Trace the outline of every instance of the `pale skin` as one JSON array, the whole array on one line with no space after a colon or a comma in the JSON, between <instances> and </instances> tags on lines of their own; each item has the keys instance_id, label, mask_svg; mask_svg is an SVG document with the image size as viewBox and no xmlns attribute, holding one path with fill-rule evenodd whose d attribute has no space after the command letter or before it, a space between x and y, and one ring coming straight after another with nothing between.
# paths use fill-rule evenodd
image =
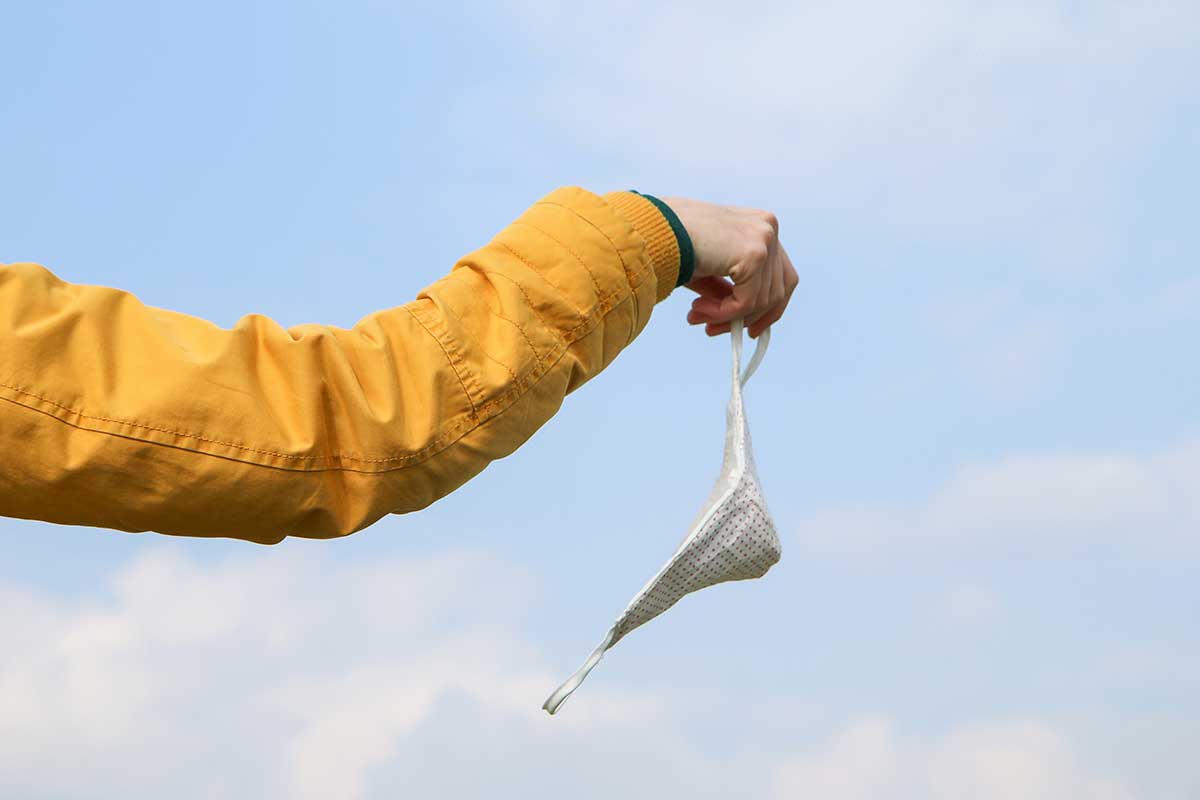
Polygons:
<instances>
[{"instance_id":1,"label":"pale skin","mask_svg":"<svg viewBox=\"0 0 1200 800\"><path fill-rule=\"evenodd\" d=\"M693 302L687 318L690 325L704 324L707 335L715 336L729 331L732 320L743 317L750 337L754 338L783 315L799 278L779 238L779 225L776 216L768 211L720 205L681 197L661 197L663 201L676 213L692 241L696 258L693 279L686 285L699 295Z\"/></svg>"}]
</instances>

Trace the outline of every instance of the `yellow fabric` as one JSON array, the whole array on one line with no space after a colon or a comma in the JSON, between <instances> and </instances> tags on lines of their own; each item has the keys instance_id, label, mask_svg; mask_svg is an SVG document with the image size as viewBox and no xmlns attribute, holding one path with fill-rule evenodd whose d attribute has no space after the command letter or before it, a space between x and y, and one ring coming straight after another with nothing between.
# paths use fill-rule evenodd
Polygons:
<instances>
[{"instance_id":1,"label":"yellow fabric","mask_svg":"<svg viewBox=\"0 0 1200 800\"><path fill-rule=\"evenodd\" d=\"M605 199L619 213L626 217L642 234L652 262L663 266L659 276L656 300L663 300L675 287L679 274L680 258L678 240L668 224L664 226L658 223L665 221L661 212L646 197L630 192L617 192L605 195Z\"/></svg>"},{"instance_id":2,"label":"yellow fabric","mask_svg":"<svg viewBox=\"0 0 1200 800\"><path fill-rule=\"evenodd\" d=\"M25 263L0 265L0 515L116 529L196 536L226 536L273 544L287 536L322 538L351 534L384 516L423 508L480 472L489 462L512 453L555 413L566 395L598 373L645 327L656 301L670 292L679 271L679 251L667 222L647 200L627 191L598 196L577 186L554 190L411 302L369 315L349 330L307 323L286 329L262 315L246 315L230 330L188 315L145 306L126 291L63 282L42 266Z\"/></svg>"}]
</instances>

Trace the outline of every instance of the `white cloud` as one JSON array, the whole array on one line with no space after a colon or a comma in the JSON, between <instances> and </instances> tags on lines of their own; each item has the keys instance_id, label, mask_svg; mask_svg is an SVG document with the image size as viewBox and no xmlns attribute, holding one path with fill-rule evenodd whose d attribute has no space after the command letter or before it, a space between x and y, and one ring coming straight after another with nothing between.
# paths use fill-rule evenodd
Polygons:
<instances>
[{"instance_id":1,"label":"white cloud","mask_svg":"<svg viewBox=\"0 0 1200 800\"><path fill-rule=\"evenodd\" d=\"M882 718L870 718L852 724L834 736L822 752L794 758L779 765L775 771L774 795L780 798L820 797L824 800L869 800L884 797L893 789L901 766L897 743L890 722Z\"/></svg>"},{"instance_id":2,"label":"white cloud","mask_svg":"<svg viewBox=\"0 0 1200 800\"><path fill-rule=\"evenodd\" d=\"M206 569L161 551L136 561L113 578L110 599L73 604L9 591L0 633L8 651L0 670L0 793L116 797L239 795L360 798L363 776L387 754L400 736L428 717L449 687L469 687L485 704L536 709L538 694L552 683L508 619L530 587L519 570L479 554L456 553L362 566L323 568L313 560L270 554ZM453 624L468 603L475 627ZM481 604L481 594L502 584L504 590ZM60 768L67 753L71 768Z\"/></svg>"},{"instance_id":3,"label":"white cloud","mask_svg":"<svg viewBox=\"0 0 1200 800\"><path fill-rule=\"evenodd\" d=\"M671 692L614 690L597 681L552 720L539 704L564 675L553 672L519 624L537 592L523 570L485 554L466 551L340 566L278 550L204 567L159 548L117 572L103 596L69 601L1 586L0 733L0 796L131 798L236 796L353 799L396 796L476 797L502 772L520 786L538 785L548 769L560 780L592 786L574 796L607 797L605 772L618 762L630 773L621 780L667 789L676 784L696 797L718 797L729 787L717 763L707 765L668 719ZM660 764L676 764L677 775L657 772ZM449 725L453 744L439 737Z\"/></svg>"},{"instance_id":4,"label":"white cloud","mask_svg":"<svg viewBox=\"0 0 1200 800\"><path fill-rule=\"evenodd\" d=\"M831 739L818 753L799 755L779 765L775 771L774 796L782 800L813 797L825 800L958 800L965 798L976 800L1060 800L1064 798L1087 798L1091 800L1125 800L1134 796L1096 767L1081 764L1066 736L1041 720L1013 721L957 727L935 738L901 737L892 722L884 718L868 718L851 724Z\"/></svg>"},{"instance_id":5,"label":"white cloud","mask_svg":"<svg viewBox=\"0 0 1200 800\"><path fill-rule=\"evenodd\" d=\"M960 725L937 737L899 736L892 721L876 717L852 724L812 751L796 751L822 725L811 698L781 697L759 703L733 689L728 693L679 694L650 678L642 691L616 690L596 681L560 715L550 719L537 706L557 680L520 623L537 591L522 570L485 554L466 551L337 566L277 550L203 567L165 550L153 550L116 574L105 596L67 601L1 586L0 737L0 796L106 798L250 796L264 798L491 797L648 795L714 799L735 796L850 798L1125 798L1118 784L1081 766L1071 741L1051 724L1040 720ZM955 596L989 607L990 598L968 588ZM726 720L740 720L752 725L724 728Z\"/></svg>"},{"instance_id":6,"label":"white cloud","mask_svg":"<svg viewBox=\"0 0 1200 800\"><path fill-rule=\"evenodd\" d=\"M829 212L821 224L841 224L863 234L886 231L937 243L1004 241L1004 253L1066 274L1090 273L1110 262L1120 247L1119 209L1143 150L1197 86L1187 77L1200 69L1200 17L1189 0L1148 4L1041 2L999 4L949 0L904 4L867 2L758 4L753 11L714 1L684 4L570 4L533 0L505 7L496 25L529 46L541 79L508 87L489 84L466 102L474 119L494 105L495 118L508 117L517 96L541 126L549 125L595 153L620 154L621 163L635 162L643 178L681 177L698 190L745 193L752 186L809 212ZM524 142L528 119L514 118L513 138Z\"/></svg>"},{"instance_id":7,"label":"white cloud","mask_svg":"<svg viewBox=\"0 0 1200 800\"><path fill-rule=\"evenodd\" d=\"M1012 455L992 461L969 463L957 469L926 498L910 503L848 505L821 510L802 520L798 532L799 540L810 549L868 557L911 550L975 548L982 544L1021 549L1035 543L1039 548L1079 547L1098 540L1119 541L1147 550L1176 552L1200 546L1200 442L1190 442L1145 455L1114 452L1055 452Z\"/></svg>"}]
</instances>

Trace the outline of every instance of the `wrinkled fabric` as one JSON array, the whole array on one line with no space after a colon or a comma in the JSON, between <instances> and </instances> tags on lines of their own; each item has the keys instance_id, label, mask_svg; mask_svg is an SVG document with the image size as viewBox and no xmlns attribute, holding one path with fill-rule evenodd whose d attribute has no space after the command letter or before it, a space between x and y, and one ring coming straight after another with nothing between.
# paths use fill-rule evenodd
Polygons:
<instances>
[{"instance_id":1,"label":"wrinkled fabric","mask_svg":"<svg viewBox=\"0 0 1200 800\"><path fill-rule=\"evenodd\" d=\"M769 328L759 337L757 349L744 374L741 370L742 320L732 324L732 394L728 405L724 457L720 474L713 489L675 553L633 599L585 663L545 701L543 708L553 715L569 695L574 692L607 651L630 632L671 608L685 595L722 582L760 578L781 558L781 544L759 483L744 406L742 390L762 360L769 342Z\"/></svg>"},{"instance_id":2,"label":"wrinkled fabric","mask_svg":"<svg viewBox=\"0 0 1200 800\"><path fill-rule=\"evenodd\" d=\"M149 307L125 290L68 283L36 263L0 264L0 515L59 523L192 536L222 536L272 544L288 536L323 538L352 534L386 515L424 508L517 448L557 411L566 395L602 371L644 328L656 303L676 285L680 253L668 222L649 200L627 191L599 196L576 186L553 190L411 302L370 314L350 329L308 323L287 328L261 315L246 315L230 330L182 313ZM654 402L643 397L631 401L629 413L652 413ZM387 296L387 285L361 286L372 297Z\"/></svg>"}]
</instances>

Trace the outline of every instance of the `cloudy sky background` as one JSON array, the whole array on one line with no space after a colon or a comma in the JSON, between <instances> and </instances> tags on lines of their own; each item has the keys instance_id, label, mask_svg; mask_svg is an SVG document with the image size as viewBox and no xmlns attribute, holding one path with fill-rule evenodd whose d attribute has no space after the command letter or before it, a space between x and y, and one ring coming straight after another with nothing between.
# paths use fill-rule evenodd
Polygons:
<instances>
[{"instance_id":1,"label":"cloudy sky background","mask_svg":"<svg viewBox=\"0 0 1200 800\"><path fill-rule=\"evenodd\" d=\"M244 313L347 326L378 307L405 302L555 186L693 196L774 210L803 283L746 398L764 487L784 540L784 559L764 580L703 591L620 644L555 719L538 708L676 545L715 478L721 453L728 345L686 325L687 291L661 305L641 338L522 449L434 507L335 542L188 541L0 519L0 795L26 798L385 797L700 797L1180 799L1200 795L1200 588L1200 366L1200 226L1194 222L1200 163L1200 11L1194 3L802 3L560 4L510 3L7 4L0 12L6 67L0 79L0 262L38 260L69 281L120 286L155 304L231 325Z\"/></svg>"}]
</instances>

